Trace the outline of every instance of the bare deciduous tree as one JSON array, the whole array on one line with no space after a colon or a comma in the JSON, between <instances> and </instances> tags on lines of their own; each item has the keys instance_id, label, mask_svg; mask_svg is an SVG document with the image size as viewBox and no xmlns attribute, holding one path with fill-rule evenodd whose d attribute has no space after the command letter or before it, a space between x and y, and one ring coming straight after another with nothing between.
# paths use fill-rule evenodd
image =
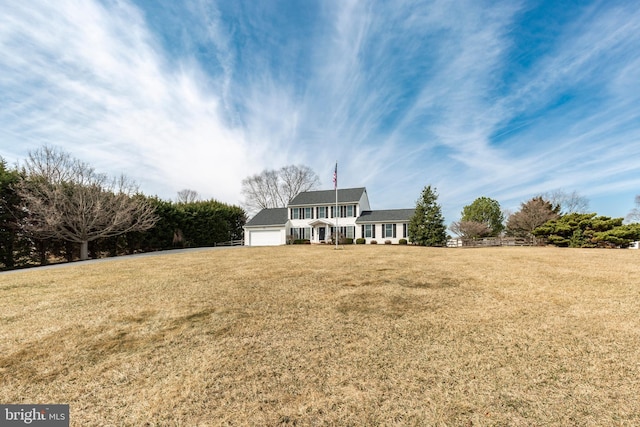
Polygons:
<instances>
[{"instance_id":1,"label":"bare deciduous tree","mask_svg":"<svg viewBox=\"0 0 640 427\"><path fill-rule=\"evenodd\" d=\"M640 222L640 195L636 195L635 197L635 201L636 207L632 209L628 215L627 216L626 220L633 223L636 222Z\"/></svg>"},{"instance_id":2,"label":"bare deciduous tree","mask_svg":"<svg viewBox=\"0 0 640 427\"><path fill-rule=\"evenodd\" d=\"M297 195L301 192L308 191L318 186L319 184L319 179L316 173L309 167L301 165L296 166L291 165L280 168L279 176L282 183L281 188L281 192L286 200L285 206Z\"/></svg>"},{"instance_id":3,"label":"bare deciduous tree","mask_svg":"<svg viewBox=\"0 0 640 427\"><path fill-rule=\"evenodd\" d=\"M464 239L470 239L483 237L487 236L491 234L491 230L487 224L482 222L476 221L458 221L452 223L449 228L452 232Z\"/></svg>"},{"instance_id":4,"label":"bare deciduous tree","mask_svg":"<svg viewBox=\"0 0 640 427\"><path fill-rule=\"evenodd\" d=\"M555 206L549 201L545 200L541 197L536 197L521 205L521 209L517 212L509 216L507 222L507 234L513 236L531 238L533 230L541 226L550 220L557 219L559 215L560 206Z\"/></svg>"},{"instance_id":5,"label":"bare deciduous tree","mask_svg":"<svg viewBox=\"0 0 640 427\"><path fill-rule=\"evenodd\" d=\"M290 165L277 170L265 170L259 174L245 178L242 182L242 193L245 198L245 206L249 212L254 212L266 208L286 207L289 202L299 193L317 188L319 184L319 179L317 175L311 168L301 165Z\"/></svg>"},{"instance_id":6,"label":"bare deciduous tree","mask_svg":"<svg viewBox=\"0 0 640 427\"><path fill-rule=\"evenodd\" d=\"M40 238L56 238L81 244L80 258L84 260L88 258L88 242L101 238L114 236L133 231L142 231L153 227L157 219L152 206L148 204L145 198L137 194L137 185L123 176L117 179L109 179L106 175L97 173L88 165L55 148L46 146L29 154L23 168L25 179L20 183L18 191L22 198L24 208L27 213L27 219L24 225L25 230Z\"/></svg>"},{"instance_id":7,"label":"bare deciduous tree","mask_svg":"<svg viewBox=\"0 0 640 427\"><path fill-rule=\"evenodd\" d=\"M554 207L559 207L562 215L573 213L587 213L589 206L589 201L587 197L582 196L575 190L569 193L561 189L559 189L537 196L549 201Z\"/></svg>"},{"instance_id":8,"label":"bare deciduous tree","mask_svg":"<svg viewBox=\"0 0 640 427\"><path fill-rule=\"evenodd\" d=\"M255 211L266 208L273 208L281 206L283 203L279 194L278 175L275 170L265 170L262 173L245 178L242 182L242 193L245 197L245 204L249 211Z\"/></svg>"},{"instance_id":9,"label":"bare deciduous tree","mask_svg":"<svg viewBox=\"0 0 640 427\"><path fill-rule=\"evenodd\" d=\"M183 204L192 203L197 201L201 198L198 192L194 190L188 189L184 189L177 192L177 203L185 203Z\"/></svg>"}]
</instances>

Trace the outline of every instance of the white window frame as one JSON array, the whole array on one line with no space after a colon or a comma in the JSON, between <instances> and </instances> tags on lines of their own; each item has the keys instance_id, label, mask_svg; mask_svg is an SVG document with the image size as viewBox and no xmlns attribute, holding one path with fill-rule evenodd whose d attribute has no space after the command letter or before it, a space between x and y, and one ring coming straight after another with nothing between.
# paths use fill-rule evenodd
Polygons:
<instances>
[{"instance_id":1,"label":"white window frame","mask_svg":"<svg viewBox=\"0 0 640 427\"><path fill-rule=\"evenodd\" d=\"M394 236L394 232L396 229L396 224L392 223L387 223L383 224L383 238L394 238L397 236Z\"/></svg>"},{"instance_id":2,"label":"white window frame","mask_svg":"<svg viewBox=\"0 0 640 427\"><path fill-rule=\"evenodd\" d=\"M364 227L364 238L373 238L373 229L374 225L372 224L365 224Z\"/></svg>"},{"instance_id":3,"label":"white window frame","mask_svg":"<svg viewBox=\"0 0 640 427\"><path fill-rule=\"evenodd\" d=\"M354 215L354 206L352 205L347 205L345 211L345 217L353 217Z\"/></svg>"},{"instance_id":4,"label":"white window frame","mask_svg":"<svg viewBox=\"0 0 640 427\"><path fill-rule=\"evenodd\" d=\"M303 209L303 218L301 219L313 219L313 208L311 207L306 207L301 209Z\"/></svg>"}]
</instances>

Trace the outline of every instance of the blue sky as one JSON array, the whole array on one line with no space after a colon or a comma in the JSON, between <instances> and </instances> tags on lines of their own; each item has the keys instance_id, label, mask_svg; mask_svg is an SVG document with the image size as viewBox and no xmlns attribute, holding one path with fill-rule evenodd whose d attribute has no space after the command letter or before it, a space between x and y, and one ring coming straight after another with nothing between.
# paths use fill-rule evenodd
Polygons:
<instances>
[{"instance_id":1,"label":"blue sky","mask_svg":"<svg viewBox=\"0 0 640 427\"><path fill-rule=\"evenodd\" d=\"M424 185L436 186L447 223L458 219L463 206L482 196L496 198L504 209L516 211L521 203L536 195L558 189L577 192L590 200L590 210L608 216L626 216L640 191L640 8L636 1L455 1L364 1L56 0L5 0L0 3L0 155L11 164L24 159L27 153L45 144L58 146L105 173L133 177L144 193L174 200L177 191L189 187L205 197L239 205L241 180L264 169L304 163L319 173L323 188L331 188L335 160L339 161L339 187L367 186L373 209L413 207Z\"/></svg>"}]
</instances>

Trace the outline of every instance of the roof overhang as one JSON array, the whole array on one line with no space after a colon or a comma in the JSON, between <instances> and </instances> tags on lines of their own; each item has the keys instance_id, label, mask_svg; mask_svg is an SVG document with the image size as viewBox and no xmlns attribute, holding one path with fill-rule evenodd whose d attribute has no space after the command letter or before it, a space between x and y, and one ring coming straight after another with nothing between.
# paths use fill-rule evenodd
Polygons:
<instances>
[{"instance_id":1,"label":"roof overhang","mask_svg":"<svg viewBox=\"0 0 640 427\"><path fill-rule=\"evenodd\" d=\"M284 228L288 225L285 223L283 224L261 224L247 225L245 224L243 228Z\"/></svg>"}]
</instances>

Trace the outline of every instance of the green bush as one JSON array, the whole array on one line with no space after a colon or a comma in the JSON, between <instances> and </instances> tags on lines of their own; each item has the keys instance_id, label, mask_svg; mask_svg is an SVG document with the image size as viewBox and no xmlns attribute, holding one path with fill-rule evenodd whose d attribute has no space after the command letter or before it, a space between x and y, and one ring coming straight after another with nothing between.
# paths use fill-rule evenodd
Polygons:
<instances>
[{"instance_id":1,"label":"green bush","mask_svg":"<svg viewBox=\"0 0 640 427\"><path fill-rule=\"evenodd\" d=\"M343 238L341 242L343 244L353 244L354 240L353 238Z\"/></svg>"},{"instance_id":2,"label":"green bush","mask_svg":"<svg viewBox=\"0 0 640 427\"><path fill-rule=\"evenodd\" d=\"M356 244L364 244L366 243L366 239L364 238L359 238L355 240Z\"/></svg>"},{"instance_id":3,"label":"green bush","mask_svg":"<svg viewBox=\"0 0 640 427\"><path fill-rule=\"evenodd\" d=\"M310 244L310 240L308 239L295 239L293 242L293 244Z\"/></svg>"},{"instance_id":4,"label":"green bush","mask_svg":"<svg viewBox=\"0 0 640 427\"><path fill-rule=\"evenodd\" d=\"M378 243L377 242L376 240L371 240L370 244L374 245Z\"/></svg>"},{"instance_id":5,"label":"green bush","mask_svg":"<svg viewBox=\"0 0 640 427\"><path fill-rule=\"evenodd\" d=\"M399 242L400 245L407 245L408 243L407 239L400 239Z\"/></svg>"}]
</instances>

